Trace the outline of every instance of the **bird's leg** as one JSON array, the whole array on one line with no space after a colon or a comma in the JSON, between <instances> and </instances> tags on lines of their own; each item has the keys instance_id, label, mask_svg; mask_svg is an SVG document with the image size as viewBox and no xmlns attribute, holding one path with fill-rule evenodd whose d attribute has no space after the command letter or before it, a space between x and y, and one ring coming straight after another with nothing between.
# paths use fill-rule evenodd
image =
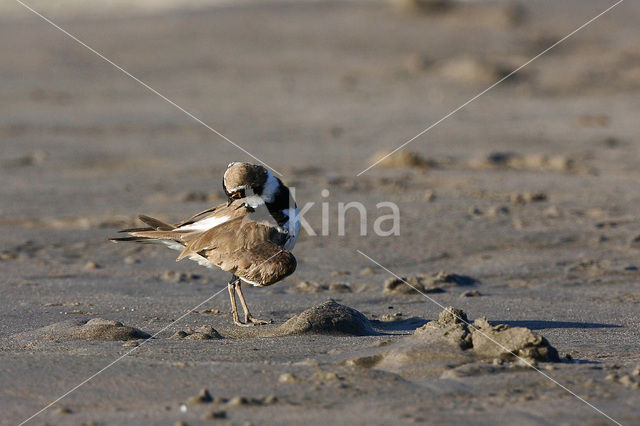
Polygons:
<instances>
[{"instance_id":1,"label":"bird's leg","mask_svg":"<svg viewBox=\"0 0 640 426\"><path fill-rule=\"evenodd\" d=\"M235 288L237 292L242 306L245 313L245 325L256 325L269 324L273 321L268 321L260 319L253 317L250 313L243 294L241 288L241 280L238 280L237 284Z\"/></svg>"},{"instance_id":2,"label":"bird's leg","mask_svg":"<svg viewBox=\"0 0 640 426\"><path fill-rule=\"evenodd\" d=\"M230 297L232 311L233 321L235 325L240 326L245 325L240 322L237 310L235 295L235 290L236 286L239 282L239 279L234 275L228 284L228 290Z\"/></svg>"}]
</instances>

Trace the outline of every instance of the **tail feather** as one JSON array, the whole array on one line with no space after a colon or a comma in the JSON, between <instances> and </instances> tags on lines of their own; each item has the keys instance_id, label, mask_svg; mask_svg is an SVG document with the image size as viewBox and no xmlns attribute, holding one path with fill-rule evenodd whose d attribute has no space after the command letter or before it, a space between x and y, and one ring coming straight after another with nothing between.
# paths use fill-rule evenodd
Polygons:
<instances>
[{"instance_id":1,"label":"tail feather","mask_svg":"<svg viewBox=\"0 0 640 426\"><path fill-rule=\"evenodd\" d=\"M125 237L111 238L109 240L113 242L135 242L150 243L152 242L150 238L142 237L133 236L129 237Z\"/></svg>"},{"instance_id":2,"label":"tail feather","mask_svg":"<svg viewBox=\"0 0 640 426\"><path fill-rule=\"evenodd\" d=\"M156 239L175 240L177 237L176 233L171 231L155 230L145 230L143 231L130 232L130 236L131 235L135 237Z\"/></svg>"},{"instance_id":3,"label":"tail feather","mask_svg":"<svg viewBox=\"0 0 640 426\"><path fill-rule=\"evenodd\" d=\"M155 230L163 231L167 231L175 229L175 227L159 220L145 215L139 215L138 218L143 222L148 225Z\"/></svg>"},{"instance_id":4,"label":"tail feather","mask_svg":"<svg viewBox=\"0 0 640 426\"><path fill-rule=\"evenodd\" d=\"M158 240L174 240L175 236L171 231L175 229L175 227L159 220L145 215L140 215L137 217L149 227L130 228L119 231L121 233L127 233L131 236L113 238L109 239L114 242L131 242L154 243L161 242Z\"/></svg>"}]
</instances>

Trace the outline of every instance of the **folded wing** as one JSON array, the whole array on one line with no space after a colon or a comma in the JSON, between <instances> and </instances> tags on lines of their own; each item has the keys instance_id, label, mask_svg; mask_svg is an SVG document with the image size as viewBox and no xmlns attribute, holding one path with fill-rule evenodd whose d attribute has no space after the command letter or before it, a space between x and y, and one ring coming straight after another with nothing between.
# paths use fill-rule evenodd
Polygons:
<instances>
[{"instance_id":1,"label":"folded wing","mask_svg":"<svg viewBox=\"0 0 640 426\"><path fill-rule=\"evenodd\" d=\"M207 267L216 266L237 276L254 285L266 286L281 280L295 271L296 259L291 253L281 247L282 236L277 229L268 223L252 221L247 211L234 204L230 206L219 206L204 212L213 213L199 220L190 219L177 225L171 225L147 216L140 216L141 221L150 226L143 228L134 228L121 231L129 233L129 237L111 239L115 241L131 241L153 243L162 243L181 252L177 259L189 258Z\"/></svg>"}]
</instances>

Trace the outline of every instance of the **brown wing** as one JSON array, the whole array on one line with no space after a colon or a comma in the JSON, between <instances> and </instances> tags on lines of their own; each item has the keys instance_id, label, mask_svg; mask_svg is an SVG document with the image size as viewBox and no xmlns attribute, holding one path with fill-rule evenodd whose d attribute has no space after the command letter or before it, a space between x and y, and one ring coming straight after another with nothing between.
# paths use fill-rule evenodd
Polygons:
<instances>
[{"instance_id":1,"label":"brown wing","mask_svg":"<svg viewBox=\"0 0 640 426\"><path fill-rule=\"evenodd\" d=\"M229 221L202 234L197 238L188 242L177 260L197 254L204 257L215 265L240 277L252 283L264 286L277 282L294 272L297 264L294 256L274 242L278 239L277 230L267 223L251 221L246 215Z\"/></svg>"},{"instance_id":2,"label":"brown wing","mask_svg":"<svg viewBox=\"0 0 640 426\"><path fill-rule=\"evenodd\" d=\"M220 268L233 274L255 285L266 286L273 284L281 280L290 275L295 271L297 263L295 258L290 252L271 242L265 241L246 249L228 253L224 250L216 249L207 250L203 253L206 258Z\"/></svg>"},{"instance_id":3,"label":"brown wing","mask_svg":"<svg viewBox=\"0 0 640 426\"><path fill-rule=\"evenodd\" d=\"M246 209L243 208L241 202L235 202L230 205L225 203L208 209L186 220L174 225L170 225L156 219L143 215L139 215L139 219L149 226L145 228L134 228L121 230L120 232L129 233L132 237L118 238L112 238L111 241L124 241L151 242L159 240L172 240L183 245L188 241L197 238L208 230L196 229L181 229L179 228L188 225L193 225L200 221L202 221L216 217L237 217L246 214ZM209 216L199 217L209 212Z\"/></svg>"},{"instance_id":4,"label":"brown wing","mask_svg":"<svg viewBox=\"0 0 640 426\"><path fill-rule=\"evenodd\" d=\"M126 230L132 237L113 239L115 241L127 241L150 242L161 240L171 240L185 247L177 259L178 261L186 257L206 258L211 263L252 283L265 286L272 284L293 273L296 267L296 259L291 253L278 245L282 237L273 225L265 221L258 221L251 219L249 210L244 207L242 202L234 201L231 205L223 204L207 210L179 224L171 226L155 219L144 216L140 218L151 227ZM198 223L216 217L229 217L227 221L208 229L197 228ZM206 212L211 214L202 217Z\"/></svg>"},{"instance_id":5,"label":"brown wing","mask_svg":"<svg viewBox=\"0 0 640 426\"><path fill-rule=\"evenodd\" d=\"M240 253L236 261L234 274L252 283L263 286L267 286L275 283L290 275L295 271L297 264L296 260L292 253L271 242L263 242Z\"/></svg>"}]
</instances>

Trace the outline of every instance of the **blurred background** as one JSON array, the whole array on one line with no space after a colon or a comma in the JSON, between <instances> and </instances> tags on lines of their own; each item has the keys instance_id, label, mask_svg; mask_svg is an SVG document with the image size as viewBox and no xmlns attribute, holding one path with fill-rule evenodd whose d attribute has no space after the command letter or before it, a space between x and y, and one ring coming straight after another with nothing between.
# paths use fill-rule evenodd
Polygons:
<instances>
[{"instance_id":1,"label":"blurred background","mask_svg":"<svg viewBox=\"0 0 640 426\"><path fill-rule=\"evenodd\" d=\"M556 202L568 201L564 195L580 193L575 202L610 206L611 178L620 176L625 203L636 199L636 190L625 187L637 170L636 122L640 81L640 54L636 21L640 9L634 1L613 10L419 138L398 155L355 178L376 159L424 129L613 4L607 1L448 1L444 0L253 2L191 0L134 2L122 0L86 3L81 1L31 2L32 7L278 171L285 182L296 187L301 204L357 200L371 204L387 199L401 204L408 236L401 244L423 244L426 235L412 231L428 226L431 237L444 229L468 235L467 210L508 199L511 191L554 189ZM138 211L175 220L220 200L220 177L230 160L254 160L16 2L2 2L0 85L0 137L3 186L0 190L0 222L30 229L88 229L132 223ZM438 237L438 250L463 253L458 240ZM308 211L308 221L320 227L320 208ZM441 212L463 223L437 224ZM323 187L332 190L328 200L319 197ZM442 203L424 204L438 195ZM375 238L366 244L386 244ZM363 242L356 234L353 247Z\"/></svg>"}]
</instances>

